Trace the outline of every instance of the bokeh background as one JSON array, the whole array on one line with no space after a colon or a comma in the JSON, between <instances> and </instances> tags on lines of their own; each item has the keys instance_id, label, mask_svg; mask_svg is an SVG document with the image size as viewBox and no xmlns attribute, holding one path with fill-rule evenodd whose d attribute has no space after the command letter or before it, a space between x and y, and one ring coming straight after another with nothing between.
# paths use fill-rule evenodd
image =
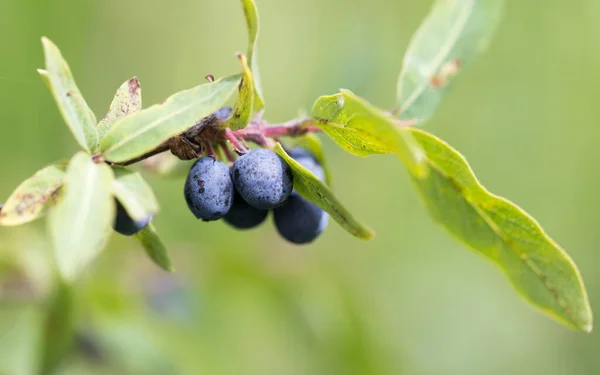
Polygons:
<instances>
[{"instance_id":1,"label":"bokeh background","mask_svg":"<svg viewBox=\"0 0 600 375\"><path fill-rule=\"evenodd\" d=\"M271 222L252 232L236 232L222 223L199 223L189 214L182 196L182 181L149 177L163 207L155 222L169 246L178 273L166 275L151 264L135 240L114 235L108 247L77 285L73 302L76 345L54 374L405 374L409 375L532 374L600 374L600 329L588 335L569 330L534 311L518 297L502 274L483 258L464 248L429 219L403 168L392 155L357 159L325 140L337 195L356 215L376 229L377 237L369 243L356 240L334 223L313 246L293 247L278 237ZM599 199L600 121L600 3L596 0L530 0L508 2L505 18L488 53L462 75L439 112L425 127L463 152L484 184L492 191L512 199L534 215L579 264L594 308L600 309ZM99 117L104 114L118 85L135 74L142 82L145 106L156 103L176 91L200 84L208 72L220 77L240 70L234 52L246 50L247 36L239 0L122 1L118 0L1 0L0 5L0 198L4 200L21 181L51 161L70 157L78 149L35 69L43 66L40 36L47 35L62 49L89 104ZM260 61L269 121L287 120L310 108L316 98L345 87L386 109L393 106L396 81L406 44L433 2L420 0L257 0L261 16ZM45 348L61 345L59 338L43 330L53 278L44 220L19 228L0 228L0 375L38 374Z\"/></svg>"}]
</instances>

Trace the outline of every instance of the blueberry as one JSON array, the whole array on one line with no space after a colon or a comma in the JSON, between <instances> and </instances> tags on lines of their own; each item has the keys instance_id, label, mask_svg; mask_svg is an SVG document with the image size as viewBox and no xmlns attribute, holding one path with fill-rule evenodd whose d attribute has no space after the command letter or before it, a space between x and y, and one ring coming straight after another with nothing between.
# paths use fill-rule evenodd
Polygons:
<instances>
[{"instance_id":1,"label":"blueberry","mask_svg":"<svg viewBox=\"0 0 600 375\"><path fill-rule=\"evenodd\" d=\"M222 119L226 119L230 116L232 112L232 108L230 107L223 107L214 113L217 118Z\"/></svg>"},{"instance_id":2,"label":"blueberry","mask_svg":"<svg viewBox=\"0 0 600 375\"><path fill-rule=\"evenodd\" d=\"M314 174L318 178L322 181L325 180L325 172L322 166L318 162L316 158L307 150L303 148L295 148L289 151L288 155L294 159L300 164Z\"/></svg>"},{"instance_id":3,"label":"blueberry","mask_svg":"<svg viewBox=\"0 0 600 375\"><path fill-rule=\"evenodd\" d=\"M268 210L260 209L250 206L236 191L234 198L232 207L224 218L225 221L232 226L239 229L251 229L261 224L266 218L268 214Z\"/></svg>"},{"instance_id":4,"label":"blueberry","mask_svg":"<svg viewBox=\"0 0 600 375\"><path fill-rule=\"evenodd\" d=\"M304 244L312 242L321 234L328 224L329 215L323 211L320 207L299 195L295 190L284 204L274 210L274 219L276 227L281 236L292 243L299 244ZM301 148L291 149L288 154L307 169L317 176L320 180L324 180L325 176L324 170L313 155L305 149Z\"/></svg>"},{"instance_id":5,"label":"blueberry","mask_svg":"<svg viewBox=\"0 0 600 375\"><path fill-rule=\"evenodd\" d=\"M324 230L328 223L329 215L316 205L302 197L295 191L288 199L284 205L274 210L274 219L277 230L282 237L291 242L297 244L306 244L315 240Z\"/></svg>"},{"instance_id":6,"label":"blueberry","mask_svg":"<svg viewBox=\"0 0 600 375\"><path fill-rule=\"evenodd\" d=\"M185 199L191 212L199 219L206 221L213 221L222 218L230 209L233 203L234 190L233 186L227 165L210 157L203 157L195 162L191 169L185 182L184 193Z\"/></svg>"},{"instance_id":7,"label":"blueberry","mask_svg":"<svg viewBox=\"0 0 600 375\"><path fill-rule=\"evenodd\" d=\"M300 147L298 147L292 149L288 151L288 155L294 159L305 158L311 158L315 160L316 162L316 159L312 153L308 150L304 148Z\"/></svg>"},{"instance_id":8,"label":"blueberry","mask_svg":"<svg viewBox=\"0 0 600 375\"><path fill-rule=\"evenodd\" d=\"M151 222L152 216L148 216L147 218L137 221L135 221L131 218L122 204L116 199L116 216L115 221L113 225L114 230L119 233L126 236L131 236L139 232Z\"/></svg>"},{"instance_id":9,"label":"blueberry","mask_svg":"<svg viewBox=\"0 0 600 375\"><path fill-rule=\"evenodd\" d=\"M293 178L291 169L287 163L278 155L273 151L266 149L255 149L246 154L241 156L234 162L231 172L235 188L240 195L247 203L256 208L263 209L272 209L281 205L289 196L293 188Z\"/></svg>"}]
</instances>

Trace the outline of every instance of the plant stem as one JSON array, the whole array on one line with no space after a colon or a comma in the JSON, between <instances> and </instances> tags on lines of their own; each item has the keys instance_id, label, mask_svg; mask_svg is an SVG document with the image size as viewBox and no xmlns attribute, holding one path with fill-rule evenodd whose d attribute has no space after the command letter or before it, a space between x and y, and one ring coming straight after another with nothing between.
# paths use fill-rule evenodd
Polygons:
<instances>
[{"instance_id":1,"label":"plant stem","mask_svg":"<svg viewBox=\"0 0 600 375\"><path fill-rule=\"evenodd\" d=\"M236 157L234 154L227 145L227 143L226 142L222 142L218 145L220 145L220 147L223 151L228 161L232 163L235 161Z\"/></svg>"},{"instance_id":2,"label":"plant stem","mask_svg":"<svg viewBox=\"0 0 600 375\"><path fill-rule=\"evenodd\" d=\"M255 143L262 147L272 148L279 137L294 137L301 136L308 133L320 132L322 130L317 125L319 121L309 118L294 120L279 124L269 125L266 121L259 119L254 121L245 128L234 131L230 129L225 129L219 132L213 144L220 144L227 154L227 157L231 162L235 157L223 141L226 140L238 154L243 154L249 151L245 143L246 141ZM130 160L109 164L114 165L127 166L144 160L161 153L170 150L169 140L145 154ZM207 145L213 145L212 138L205 140ZM202 132L199 136L206 133Z\"/></svg>"},{"instance_id":3,"label":"plant stem","mask_svg":"<svg viewBox=\"0 0 600 375\"><path fill-rule=\"evenodd\" d=\"M125 161L125 162L116 163L112 163L112 165L128 166L144 160L161 153L169 150L169 146L168 141L162 144L156 148L139 157Z\"/></svg>"}]
</instances>

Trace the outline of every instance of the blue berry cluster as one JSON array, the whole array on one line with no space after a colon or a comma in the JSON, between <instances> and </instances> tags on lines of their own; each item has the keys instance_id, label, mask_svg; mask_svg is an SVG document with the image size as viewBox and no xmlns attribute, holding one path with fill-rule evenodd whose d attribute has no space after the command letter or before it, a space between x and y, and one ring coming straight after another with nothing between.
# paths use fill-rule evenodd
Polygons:
<instances>
[{"instance_id":1,"label":"blue berry cluster","mask_svg":"<svg viewBox=\"0 0 600 375\"><path fill-rule=\"evenodd\" d=\"M328 215L316 205L302 197L293 188L293 177L291 167L278 155L269 149L255 149L237 158L230 169L226 164L211 157L202 157L192 166L185 183L184 194L187 205L196 218L207 221L223 220L236 229L250 229L256 227L265 221L270 211L273 211L275 226L282 237L295 244L304 244L312 242L323 232L328 222ZM290 151L291 156L323 181L325 172L313 155L304 149L298 148Z\"/></svg>"}]
</instances>

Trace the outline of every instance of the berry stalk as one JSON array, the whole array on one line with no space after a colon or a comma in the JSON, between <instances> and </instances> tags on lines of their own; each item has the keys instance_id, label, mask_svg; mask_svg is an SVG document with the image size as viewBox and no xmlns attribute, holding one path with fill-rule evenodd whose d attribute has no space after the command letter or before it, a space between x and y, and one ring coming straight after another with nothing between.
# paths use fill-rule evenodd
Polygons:
<instances>
[{"instance_id":1,"label":"berry stalk","mask_svg":"<svg viewBox=\"0 0 600 375\"><path fill-rule=\"evenodd\" d=\"M238 155L242 155L250 151L245 142L251 142L265 148L272 148L280 137L297 137L308 133L321 132L320 128L316 126L317 120L307 118L289 121L284 123L271 125L259 117L249 124L246 128L234 131L230 129L217 130L213 127L208 127L193 135L188 131L165 142L156 148L136 158L123 162L110 164L128 166L164 152L169 151L180 158L184 158L181 151L182 144L186 149L194 145L204 145L210 156L214 156L214 147L220 147L225 153L229 162L235 160L235 156L227 146L228 143ZM193 153L185 155L185 160L195 157L200 158L202 154Z\"/></svg>"}]
</instances>

